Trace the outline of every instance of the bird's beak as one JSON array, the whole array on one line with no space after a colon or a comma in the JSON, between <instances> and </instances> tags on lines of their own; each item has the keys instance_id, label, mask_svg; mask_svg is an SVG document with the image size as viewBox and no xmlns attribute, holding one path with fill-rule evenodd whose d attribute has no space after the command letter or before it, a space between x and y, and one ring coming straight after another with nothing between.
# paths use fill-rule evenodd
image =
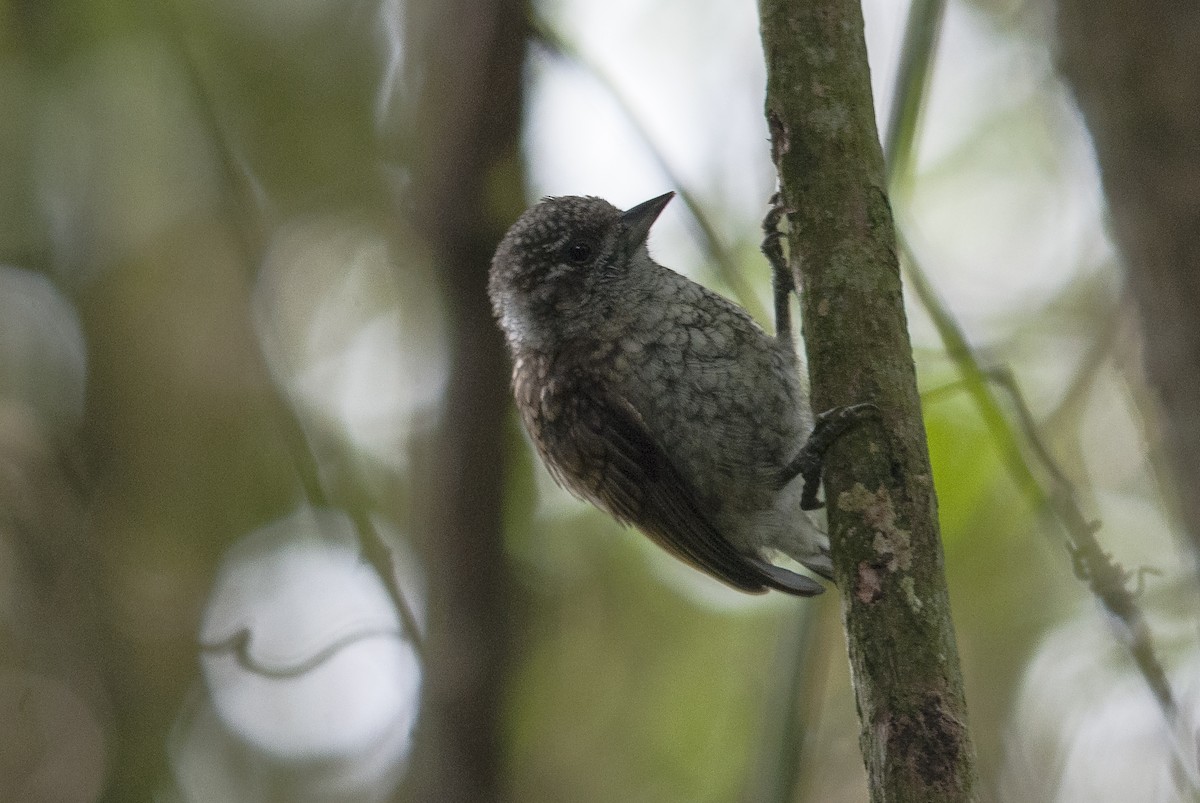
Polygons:
<instances>
[{"instance_id":1,"label":"bird's beak","mask_svg":"<svg viewBox=\"0 0 1200 803\"><path fill-rule=\"evenodd\" d=\"M641 203L624 212L621 216L621 222L624 228L620 239L630 252L637 248L646 242L652 225L668 203L674 197L675 192L669 192Z\"/></svg>"}]
</instances>

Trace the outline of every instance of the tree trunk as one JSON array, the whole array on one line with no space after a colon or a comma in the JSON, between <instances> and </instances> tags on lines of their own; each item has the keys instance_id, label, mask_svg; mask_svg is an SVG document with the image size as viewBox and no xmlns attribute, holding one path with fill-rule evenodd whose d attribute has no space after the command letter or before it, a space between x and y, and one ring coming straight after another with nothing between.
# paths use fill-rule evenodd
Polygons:
<instances>
[{"instance_id":1,"label":"tree trunk","mask_svg":"<svg viewBox=\"0 0 1200 803\"><path fill-rule=\"evenodd\" d=\"M525 203L519 147L527 12L523 0L453 0L410 5L409 40L416 73L424 77L412 136L417 153L408 203L442 280L450 333L450 372L441 418L430 455L430 509L421 538L428 577L430 617L425 648L425 693L412 774L405 795L412 800L488 801L503 798L501 775L502 701L507 675L511 593L502 542L503 440L509 407L507 357L486 296L487 272L494 248Z\"/></svg>"},{"instance_id":2,"label":"tree trunk","mask_svg":"<svg viewBox=\"0 0 1200 803\"><path fill-rule=\"evenodd\" d=\"M857 0L760 0L760 14L768 78L766 111L788 219L790 264L802 293L803 322L815 410L871 400L881 409L881 422L864 425L835 444L827 458L825 477L835 575L840 590L871 799L877 801L958 801L972 799L975 771L959 665L945 582L936 503L903 305L893 223L886 196L885 170L874 118L861 12Z\"/></svg>"}]
</instances>

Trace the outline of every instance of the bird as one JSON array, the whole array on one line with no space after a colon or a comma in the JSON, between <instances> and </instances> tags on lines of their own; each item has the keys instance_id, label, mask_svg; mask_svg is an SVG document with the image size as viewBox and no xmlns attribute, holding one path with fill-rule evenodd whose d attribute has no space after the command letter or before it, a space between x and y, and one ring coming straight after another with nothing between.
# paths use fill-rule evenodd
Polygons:
<instances>
[{"instance_id":1,"label":"bird","mask_svg":"<svg viewBox=\"0 0 1200 803\"><path fill-rule=\"evenodd\" d=\"M815 578L777 564L783 556L825 579L834 579L823 515L815 501L822 451L871 404L839 408L815 420L801 378L801 363L782 304L777 303L776 335L768 335L741 306L652 259L647 243L651 228L675 193L668 192L624 211L595 196L546 197L524 212L501 239L489 268L488 294L513 362L512 391L522 424L551 475L565 489L639 530L680 560L740 591L760 594L772 589L805 598L825 590ZM777 298L792 289L780 256L776 269ZM778 251L778 234L768 231L764 252Z\"/></svg>"}]
</instances>

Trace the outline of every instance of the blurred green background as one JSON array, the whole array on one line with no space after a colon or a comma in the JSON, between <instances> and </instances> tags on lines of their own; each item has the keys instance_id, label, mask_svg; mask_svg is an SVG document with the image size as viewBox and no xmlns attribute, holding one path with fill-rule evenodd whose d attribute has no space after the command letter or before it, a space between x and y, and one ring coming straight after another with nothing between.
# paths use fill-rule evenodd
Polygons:
<instances>
[{"instance_id":1,"label":"blurred green background","mask_svg":"<svg viewBox=\"0 0 1200 803\"><path fill-rule=\"evenodd\" d=\"M533 9L502 0L256 0L14 0L0 3L0 723L0 800L176 800L859 801L866 793L835 593L810 601L744 597L684 567L554 486L518 430L507 396L508 363L485 301L486 264L498 239L523 207L544 194L597 194L624 208L673 188L695 203L670 205L650 241L657 259L761 311L771 294L757 228L774 183L762 110L764 74L752 2L546 0ZM1104 222L1096 168L1080 118L1054 72L1045 4L980 0L948 4L910 166L893 188L893 208L920 268L985 365L1012 369L1048 447L1121 564L1156 568L1143 597L1171 671L1188 678L1191 599L1157 482L1137 338ZM1072 568L1062 533L1012 472L1013 457L1044 477L1025 440L998 440L966 393L924 306L908 298L939 500L949 581L985 800L1131 800L1098 769L1124 774L1135 791L1169 789L1170 765L1152 701ZM878 116L887 119L902 45L905 3L865 2Z\"/></svg>"}]
</instances>

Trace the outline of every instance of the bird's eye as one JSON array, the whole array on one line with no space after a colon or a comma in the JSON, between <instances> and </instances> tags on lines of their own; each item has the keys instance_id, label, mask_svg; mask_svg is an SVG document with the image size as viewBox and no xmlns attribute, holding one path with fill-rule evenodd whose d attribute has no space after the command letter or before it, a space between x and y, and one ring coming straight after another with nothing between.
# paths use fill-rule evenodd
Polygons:
<instances>
[{"instance_id":1,"label":"bird's eye","mask_svg":"<svg viewBox=\"0 0 1200 803\"><path fill-rule=\"evenodd\" d=\"M584 265L592 258L594 250L590 242L579 240L569 242L565 250L565 255L568 262L573 265Z\"/></svg>"}]
</instances>

